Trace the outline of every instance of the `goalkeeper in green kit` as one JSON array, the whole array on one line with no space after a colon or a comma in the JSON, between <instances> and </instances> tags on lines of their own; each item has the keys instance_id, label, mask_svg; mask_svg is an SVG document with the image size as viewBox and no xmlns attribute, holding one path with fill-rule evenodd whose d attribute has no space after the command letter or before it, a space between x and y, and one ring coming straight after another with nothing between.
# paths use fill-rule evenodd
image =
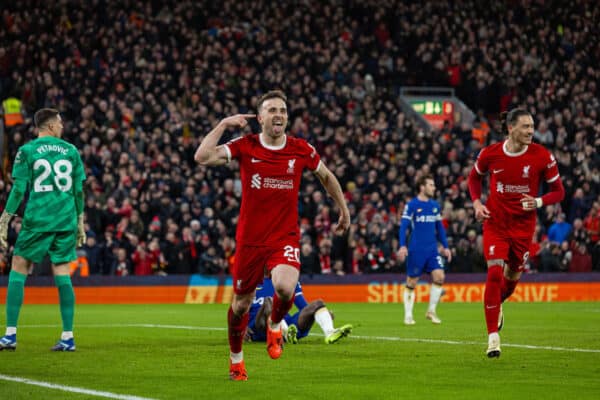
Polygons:
<instances>
[{"instance_id":1,"label":"goalkeeper in green kit","mask_svg":"<svg viewBox=\"0 0 600 400\"><path fill-rule=\"evenodd\" d=\"M85 179L85 171L78 151L75 146L61 139L63 124L59 112L54 109L44 108L35 113L34 120L38 133L38 138L20 147L14 161L12 176L14 182L3 213L0 217L0 245L3 249L8 247L7 239L10 220L15 214L27 190L29 195L20 231L14 247L12 266L9 277L6 301L6 333L0 340L0 350L16 350L17 323L24 296L24 286L30 266L34 262L41 262L47 253L50 256L55 282L58 289L63 330L60 340L51 350L56 351L74 351L73 324L75 298L70 276L69 263L77 258L76 247L84 244L85 238L83 215L84 204L82 183Z\"/></svg>"}]
</instances>

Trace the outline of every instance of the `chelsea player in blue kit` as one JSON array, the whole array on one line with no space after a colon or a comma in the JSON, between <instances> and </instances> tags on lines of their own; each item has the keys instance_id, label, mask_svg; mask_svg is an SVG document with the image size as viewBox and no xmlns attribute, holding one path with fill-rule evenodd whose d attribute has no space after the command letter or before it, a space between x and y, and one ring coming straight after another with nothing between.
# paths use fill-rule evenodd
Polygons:
<instances>
[{"instance_id":1,"label":"chelsea player in blue kit","mask_svg":"<svg viewBox=\"0 0 600 400\"><path fill-rule=\"evenodd\" d=\"M440 206L433 198L436 189L434 180L431 175L420 176L416 183L419 191L417 197L408 202L403 213L399 233L399 246L398 255L401 262L408 256L407 263L407 275L406 286L403 296L405 314L404 323L408 325L414 325L413 310L415 297L414 290L423 271L430 273L432 278L429 306L425 317L435 323L440 325L441 321L436 312L436 307L440 299L445 276L444 271L444 262L438 251L438 240L443 246L442 254L451 262L451 252L448 245L444 228L441 221ZM407 249L406 231L410 225L411 231L410 242Z\"/></svg>"},{"instance_id":2,"label":"chelsea player in blue kit","mask_svg":"<svg viewBox=\"0 0 600 400\"><path fill-rule=\"evenodd\" d=\"M318 300L308 303L304 297L300 283L296 283L294 304L298 310L294 315L287 314L282 321L282 332L286 342L296 344L300 338L307 336L315 320L323 331L326 343L332 344L349 335L352 330L352 325L347 324L339 328L334 328L332 315L326 307L322 300ZM264 342L266 338L266 327L267 319L271 312L274 289L271 279L264 278L263 284L258 286L249 313L249 321L245 338L248 341Z\"/></svg>"}]
</instances>

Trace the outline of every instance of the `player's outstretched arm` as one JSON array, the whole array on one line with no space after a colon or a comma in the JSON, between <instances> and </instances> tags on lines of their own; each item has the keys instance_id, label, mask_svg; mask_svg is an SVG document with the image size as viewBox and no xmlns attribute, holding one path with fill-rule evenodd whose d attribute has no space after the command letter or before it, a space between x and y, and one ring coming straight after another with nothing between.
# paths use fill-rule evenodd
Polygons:
<instances>
[{"instance_id":1,"label":"player's outstretched arm","mask_svg":"<svg viewBox=\"0 0 600 400\"><path fill-rule=\"evenodd\" d=\"M218 146L218 143L225 130L229 128L244 128L248 123L247 119L256 117L256 114L239 114L222 119L212 131L208 133L204 139L203 139L195 153L194 160L203 165L212 166L226 164L229 160L229 155L224 146Z\"/></svg>"},{"instance_id":2,"label":"player's outstretched arm","mask_svg":"<svg viewBox=\"0 0 600 400\"><path fill-rule=\"evenodd\" d=\"M319 179L329 195L332 197L340 212L338 222L334 229L336 234L342 234L350 227L350 217L348 208L339 182L330 170L325 166L322 161L314 172Z\"/></svg>"}]
</instances>

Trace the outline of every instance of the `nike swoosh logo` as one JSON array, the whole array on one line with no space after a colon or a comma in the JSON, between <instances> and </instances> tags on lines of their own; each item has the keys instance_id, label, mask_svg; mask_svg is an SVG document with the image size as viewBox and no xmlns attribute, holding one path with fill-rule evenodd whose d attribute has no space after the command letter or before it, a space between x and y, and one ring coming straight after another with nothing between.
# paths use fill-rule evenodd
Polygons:
<instances>
[{"instance_id":1,"label":"nike swoosh logo","mask_svg":"<svg viewBox=\"0 0 600 400\"><path fill-rule=\"evenodd\" d=\"M498 307L495 305L491 306L487 306L486 304L486 309L493 309Z\"/></svg>"},{"instance_id":2,"label":"nike swoosh logo","mask_svg":"<svg viewBox=\"0 0 600 400\"><path fill-rule=\"evenodd\" d=\"M492 170L493 173L496 174L503 171L503 169L497 169Z\"/></svg>"},{"instance_id":3,"label":"nike swoosh logo","mask_svg":"<svg viewBox=\"0 0 600 400\"><path fill-rule=\"evenodd\" d=\"M252 158L251 161L253 163L258 163L264 161L259 159L253 158Z\"/></svg>"}]
</instances>

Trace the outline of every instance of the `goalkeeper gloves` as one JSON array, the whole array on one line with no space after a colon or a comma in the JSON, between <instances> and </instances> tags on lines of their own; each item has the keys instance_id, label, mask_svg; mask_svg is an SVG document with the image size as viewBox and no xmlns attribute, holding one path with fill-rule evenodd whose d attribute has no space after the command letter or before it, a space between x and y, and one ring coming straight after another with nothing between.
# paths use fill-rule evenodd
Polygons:
<instances>
[{"instance_id":1,"label":"goalkeeper gloves","mask_svg":"<svg viewBox=\"0 0 600 400\"><path fill-rule=\"evenodd\" d=\"M83 246L86 242L86 235L84 223L84 215L82 212L82 214L78 216L77 240L76 244L78 248L79 247Z\"/></svg>"},{"instance_id":2,"label":"goalkeeper gloves","mask_svg":"<svg viewBox=\"0 0 600 400\"><path fill-rule=\"evenodd\" d=\"M16 214L7 213L9 212L4 211L0 217L0 248L8 248L8 231L9 225L11 218Z\"/></svg>"},{"instance_id":3,"label":"goalkeeper gloves","mask_svg":"<svg viewBox=\"0 0 600 400\"><path fill-rule=\"evenodd\" d=\"M0 218L0 248L8 248L8 229L10 221L14 214L3 212ZM77 247L81 247L86 241L86 236L83 218L83 213L78 218L77 243Z\"/></svg>"}]
</instances>

